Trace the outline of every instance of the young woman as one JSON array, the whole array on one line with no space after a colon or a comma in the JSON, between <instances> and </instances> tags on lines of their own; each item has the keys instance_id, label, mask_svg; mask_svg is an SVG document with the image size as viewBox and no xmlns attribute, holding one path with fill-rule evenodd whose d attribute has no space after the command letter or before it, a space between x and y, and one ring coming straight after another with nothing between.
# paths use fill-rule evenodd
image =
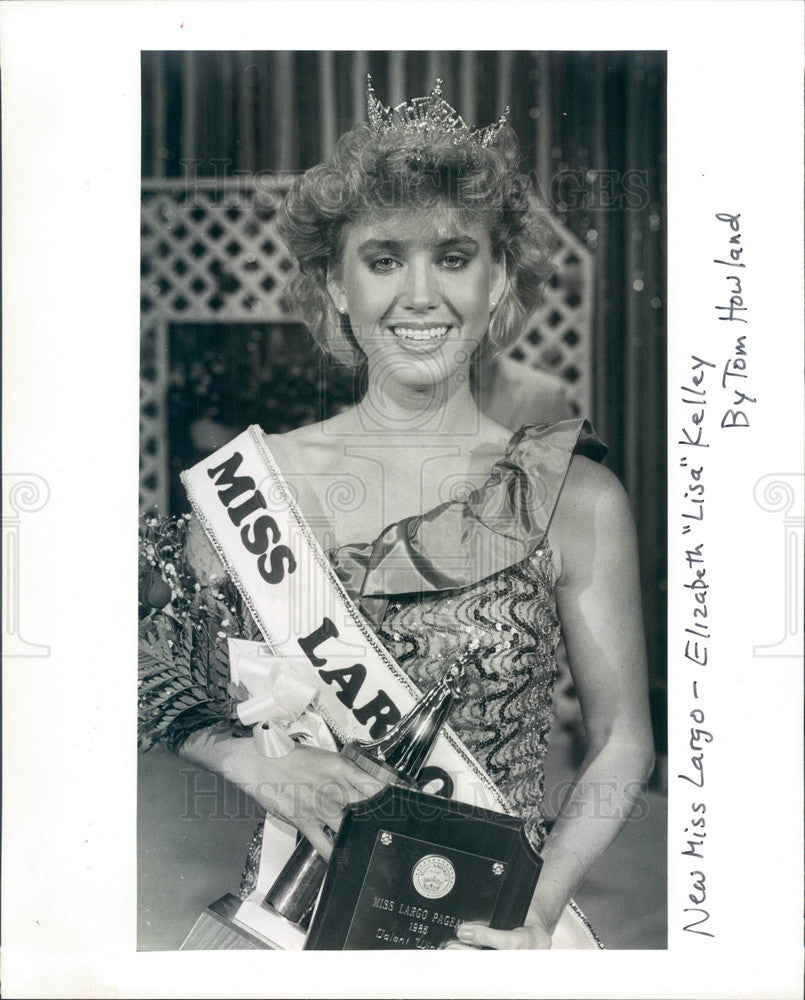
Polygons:
<instances>
[{"instance_id":1,"label":"young woman","mask_svg":"<svg viewBox=\"0 0 805 1000\"><path fill-rule=\"evenodd\" d=\"M617 479L598 463L606 450L582 420L523 429L514 435L478 411L470 390L471 367L480 352L501 351L515 341L549 271L546 230L518 166L515 138L503 122L472 132L436 92L392 111L381 106L369 89L369 123L344 135L331 159L299 177L281 213L281 233L300 264L293 291L320 346L347 366L364 365L366 388L359 404L338 416L264 441L330 563L388 651L421 690L450 662L465 653L469 678L449 724L521 817L545 864L524 926L508 932L464 924L457 937L468 947L547 948L573 890L618 832L653 763L634 531L626 497ZM344 806L379 790L380 784L331 751L304 746L271 760L256 754L250 740L221 737L201 728L183 737L182 753L195 762L225 774L254 796L269 813L289 819L326 858ZM549 837L542 818L543 767L551 716L551 693L560 631L565 642L587 732L587 753ZM188 553L203 584L223 570L196 520Z\"/></svg>"}]
</instances>

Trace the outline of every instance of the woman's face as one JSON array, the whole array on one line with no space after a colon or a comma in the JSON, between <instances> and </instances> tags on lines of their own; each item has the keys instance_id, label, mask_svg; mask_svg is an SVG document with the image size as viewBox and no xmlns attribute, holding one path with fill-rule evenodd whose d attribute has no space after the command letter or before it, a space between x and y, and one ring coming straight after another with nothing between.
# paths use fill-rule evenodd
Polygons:
<instances>
[{"instance_id":1,"label":"woman's face","mask_svg":"<svg viewBox=\"0 0 805 1000\"><path fill-rule=\"evenodd\" d=\"M426 209L402 209L383 215L369 216L349 226L344 233L342 254L327 284L337 308L348 315L355 338L368 358L370 378L381 369L385 377L412 386L446 381L466 369L473 352L486 334L493 305L501 298L505 283L505 265L493 259L489 236L483 220L469 220L447 205Z\"/></svg>"}]
</instances>

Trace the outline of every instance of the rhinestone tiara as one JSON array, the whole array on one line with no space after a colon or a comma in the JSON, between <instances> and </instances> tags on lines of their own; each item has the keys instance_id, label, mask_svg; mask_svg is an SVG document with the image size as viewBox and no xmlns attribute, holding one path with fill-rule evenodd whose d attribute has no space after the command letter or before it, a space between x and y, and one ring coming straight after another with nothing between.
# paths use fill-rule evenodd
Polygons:
<instances>
[{"instance_id":1,"label":"rhinestone tiara","mask_svg":"<svg viewBox=\"0 0 805 1000\"><path fill-rule=\"evenodd\" d=\"M428 96L414 98L393 108L384 106L377 98L372 85L371 76L367 74L367 111L369 127L377 136L393 131L400 131L422 139L439 139L451 135L456 144L467 142L486 147L494 145L507 122L509 113L508 107L495 123L480 129L470 129L458 112L441 97L442 80L437 78L435 87Z\"/></svg>"}]
</instances>

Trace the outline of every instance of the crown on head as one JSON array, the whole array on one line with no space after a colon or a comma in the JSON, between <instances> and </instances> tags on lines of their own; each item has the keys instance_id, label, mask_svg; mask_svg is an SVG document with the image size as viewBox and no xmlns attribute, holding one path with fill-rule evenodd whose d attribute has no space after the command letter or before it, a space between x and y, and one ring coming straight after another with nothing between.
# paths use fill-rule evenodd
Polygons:
<instances>
[{"instance_id":1,"label":"crown on head","mask_svg":"<svg viewBox=\"0 0 805 1000\"><path fill-rule=\"evenodd\" d=\"M384 106L375 95L370 75L367 75L367 110L369 127L376 134L381 135L391 131L402 131L414 137L424 139L452 136L455 143L469 142L484 147L493 145L507 122L509 111L508 106L497 121L482 129L470 129L458 112L441 97L442 80L437 78L435 87L428 96L414 98L393 108Z\"/></svg>"}]
</instances>

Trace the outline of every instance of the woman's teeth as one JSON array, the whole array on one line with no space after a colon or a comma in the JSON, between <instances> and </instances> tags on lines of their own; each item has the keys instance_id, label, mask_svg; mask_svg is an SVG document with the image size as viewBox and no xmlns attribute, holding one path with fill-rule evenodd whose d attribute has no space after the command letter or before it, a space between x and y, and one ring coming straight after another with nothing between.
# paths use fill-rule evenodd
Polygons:
<instances>
[{"instance_id":1,"label":"woman's teeth","mask_svg":"<svg viewBox=\"0 0 805 1000\"><path fill-rule=\"evenodd\" d=\"M437 326L425 328L409 328L396 326L391 329L397 337L404 340L421 342L437 340L443 338L449 330L449 326Z\"/></svg>"}]
</instances>

